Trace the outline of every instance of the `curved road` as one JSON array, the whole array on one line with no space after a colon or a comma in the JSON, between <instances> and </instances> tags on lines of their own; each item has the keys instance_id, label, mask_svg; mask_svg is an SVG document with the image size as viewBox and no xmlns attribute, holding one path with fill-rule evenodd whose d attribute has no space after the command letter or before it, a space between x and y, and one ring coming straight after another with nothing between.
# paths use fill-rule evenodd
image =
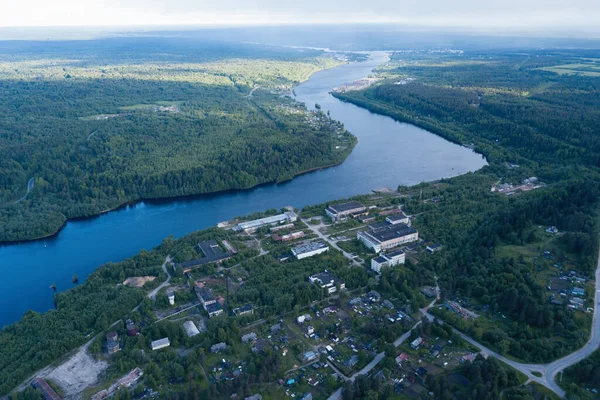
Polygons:
<instances>
[{"instance_id":1,"label":"curved road","mask_svg":"<svg viewBox=\"0 0 600 400\"><path fill-rule=\"evenodd\" d=\"M170 256L171 255L167 256L164 262L161 267L162 267L163 271L167 274L167 279L156 288L146 296L154 301L157 294L163 287L171 285L169 284L171 277L167 269L167 264L171 262L172 261Z\"/></svg>"},{"instance_id":2,"label":"curved road","mask_svg":"<svg viewBox=\"0 0 600 400\"><path fill-rule=\"evenodd\" d=\"M600 250L598 256L598 263L595 276L594 312L589 341L582 348L564 357L547 364L527 364L511 360L495 352L454 328L454 331L469 343L481 349L481 353L485 356L492 356L507 364L526 375L528 379L544 386L551 390L561 397L565 397L565 392L556 382L556 376L565 369L581 361L589 356L600 347L600 315L599 311L600 301ZM541 377L533 375L533 371L541 374ZM431 319L434 318L429 314L425 314Z\"/></svg>"},{"instance_id":3,"label":"curved road","mask_svg":"<svg viewBox=\"0 0 600 400\"><path fill-rule=\"evenodd\" d=\"M31 190L33 189L35 181L34 177L33 177L31 178L30 178L27 184L26 194L21 198L15 201L15 204L20 202L26 199Z\"/></svg>"},{"instance_id":4,"label":"curved road","mask_svg":"<svg viewBox=\"0 0 600 400\"><path fill-rule=\"evenodd\" d=\"M565 396L565 392L556 382L556 377L560 372L590 356L595 351L600 347L600 251L599 249L597 266L595 274L594 312L589 341L580 349L564 357L547 364L527 364L511 360L497 353L483 345L456 329L452 329L466 341L475 346L481 349L481 354L486 357L492 356L507 364L526 375L529 380L544 386L552 391L562 398ZM360 371L349 378L344 377L344 380L353 380L357 375L368 373L383 357L381 352L372 362ZM428 313L428 309L432 307L439 298L439 286L436 299L427 307L419 310L431 320L435 319L432 315ZM393 345L398 346L409 337L411 331L418 326L419 322L407 332L395 341ZM342 390L339 389L331 395L327 400L338 400L342 398ZM541 374L541 377L535 376L534 372Z\"/></svg>"}]
</instances>

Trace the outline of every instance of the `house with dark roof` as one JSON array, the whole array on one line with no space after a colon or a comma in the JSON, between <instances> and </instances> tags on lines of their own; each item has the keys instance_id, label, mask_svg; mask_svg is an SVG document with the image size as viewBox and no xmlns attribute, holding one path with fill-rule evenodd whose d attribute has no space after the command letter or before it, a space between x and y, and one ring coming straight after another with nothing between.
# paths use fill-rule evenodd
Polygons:
<instances>
[{"instance_id":1,"label":"house with dark roof","mask_svg":"<svg viewBox=\"0 0 600 400\"><path fill-rule=\"evenodd\" d=\"M345 289L345 284L329 271L325 270L324 272L310 276L309 281L314 284L318 284L322 288L327 289L328 293L331 294L337 291L338 285L341 291Z\"/></svg>"},{"instance_id":2,"label":"house with dark roof","mask_svg":"<svg viewBox=\"0 0 600 400\"><path fill-rule=\"evenodd\" d=\"M253 314L253 309L252 305L248 304L233 309L234 316L235 315L239 317L240 316L249 315Z\"/></svg>"}]
</instances>

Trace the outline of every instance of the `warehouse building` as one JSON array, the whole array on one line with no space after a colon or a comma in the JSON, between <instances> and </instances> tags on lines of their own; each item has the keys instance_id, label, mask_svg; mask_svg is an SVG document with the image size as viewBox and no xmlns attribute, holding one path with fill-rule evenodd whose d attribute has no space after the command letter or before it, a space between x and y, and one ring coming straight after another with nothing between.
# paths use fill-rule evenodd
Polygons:
<instances>
[{"instance_id":1,"label":"warehouse building","mask_svg":"<svg viewBox=\"0 0 600 400\"><path fill-rule=\"evenodd\" d=\"M196 325L195 325L193 321L186 321L183 325L184 328L188 337L192 337L197 335L201 333L200 332Z\"/></svg>"},{"instance_id":2,"label":"warehouse building","mask_svg":"<svg viewBox=\"0 0 600 400\"><path fill-rule=\"evenodd\" d=\"M344 220L353 215L358 216L364 214L367 208L361 204L355 201L331 205L326 208L326 214L335 222Z\"/></svg>"},{"instance_id":3,"label":"warehouse building","mask_svg":"<svg viewBox=\"0 0 600 400\"><path fill-rule=\"evenodd\" d=\"M204 256L201 258L190 260L177 265L183 268L184 273L186 273L193 269L201 266L206 264L215 263L219 263L230 258L230 254L222 251L218 244L215 240L207 240L209 241L199 242L198 245L199 249Z\"/></svg>"},{"instance_id":4,"label":"warehouse building","mask_svg":"<svg viewBox=\"0 0 600 400\"><path fill-rule=\"evenodd\" d=\"M381 269L385 267L389 267L404 264L405 260L405 253L400 249L376 257L371 260L371 269L377 273L381 273Z\"/></svg>"},{"instance_id":5,"label":"warehouse building","mask_svg":"<svg viewBox=\"0 0 600 400\"><path fill-rule=\"evenodd\" d=\"M404 224L392 224L386 223L384 224L374 224L369 226L369 230L365 231L361 231L357 233L357 239L365 244L369 248L375 251L375 253L379 253L383 250L389 249L400 245L418 240L418 232L414 229Z\"/></svg>"},{"instance_id":6,"label":"warehouse building","mask_svg":"<svg viewBox=\"0 0 600 400\"><path fill-rule=\"evenodd\" d=\"M170 345L170 341L168 337L166 338L164 338L154 341L151 342L151 346L152 350L156 350L171 346Z\"/></svg>"},{"instance_id":7,"label":"warehouse building","mask_svg":"<svg viewBox=\"0 0 600 400\"><path fill-rule=\"evenodd\" d=\"M337 291L338 285L341 291L345 289L345 284L329 271L326 270L323 272L309 277L309 281L314 284L318 284L322 288L327 289L328 293L331 294Z\"/></svg>"},{"instance_id":8,"label":"warehouse building","mask_svg":"<svg viewBox=\"0 0 600 400\"><path fill-rule=\"evenodd\" d=\"M207 312L210 318L211 317L217 316L223 313L223 309L214 297L210 290L207 289L207 288L195 286L194 290L203 307Z\"/></svg>"},{"instance_id":9,"label":"warehouse building","mask_svg":"<svg viewBox=\"0 0 600 400\"><path fill-rule=\"evenodd\" d=\"M284 224L288 224L297 220L297 214L292 211L286 211L285 213L277 215L250 221L239 223L233 230L239 231L243 231L246 233L251 233L264 226Z\"/></svg>"},{"instance_id":10,"label":"warehouse building","mask_svg":"<svg viewBox=\"0 0 600 400\"><path fill-rule=\"evenodd\" d=\"M398 224L404 224L408 225L410 221L409 220L408 216L406 216L401 210L397 213L392 215L387 216L386 218L386 222L393 225Z\"/></svg>"},{"instance_id":11,"label":"warehouse building","mask_svg":"<svg viewBox=\"0 0 600 400\"><path fill-rule=\"evenodd\" d=\"M223 313L224 311L222 307L219 303L212 303L204 307L208 314L210 319L211 318L217 316Z\"/></svg>"},{"instance_id":12,"label":"warehouse building","mask_svg":"<svg viewBox=\"0 0 600 400\"><path fill-rule=\"evenodd\" d=\"M306 258L326 252L329 250L329 246L322 242L310 242L310 243L295 247L291 250L293 255L299 260Z\"/></svg>"}]
</instances>

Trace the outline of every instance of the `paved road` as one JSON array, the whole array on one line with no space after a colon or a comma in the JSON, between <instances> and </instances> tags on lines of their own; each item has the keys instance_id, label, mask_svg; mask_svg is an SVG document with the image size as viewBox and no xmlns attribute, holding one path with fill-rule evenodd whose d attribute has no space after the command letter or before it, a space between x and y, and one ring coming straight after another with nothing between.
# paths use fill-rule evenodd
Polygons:
<instances>
[{"instance_id":1,"label":"paved road","mask_svg":"<svg viewBox=\"0 0 600 400\"><path fill-rule=\"evenodd\" d=\"M162 266L163 271L167 274L167 279L156 288L147 295L147 297L153 300L155 300L155 298L158 292L164 287L170 285L170 281L171 277L167 269L167 263L170 263L172 259L171 258L170 256L167 256Z\"/></svg>"},{"instance_id":2,"label":"paved road","mask_svg":"<svg viewBox=\"0 0 600 400\"><path fill-rule=\"evenodd\" d=\"M600 250L598 256L598 263L595 275L595 279L594 312L589 341L580 349L564 357L547 364L530 364L517 362L509 359L482 345L458 330L454 329L464 340L481 349L481 353L485 356L492 356L502 361L526 375L530 380L538 383L548 388L561 397L565 397L565 392L556 382L556 376L565 369L577 363L591 355L594 351L600 348L600 315L599 311L600 305ZM532 374L537 371L542 374L541 378ZM432 318L430 314L425 314L430 318Z\"/></svg>"},{"instance_id":3,"label":"paved road","mask_svg":"<svg viewBox=\"0 0 600 400\"><path fill-rule=\"evenodd\" d=\"M565 391L556 383L556 376L562 371L570 366L575 364L588 357L596 350L600 347L600 250L598 256L598 263L595 275L594 313L589 341L580 349L566 356L551 363L545 364L531 364L523 363L511 360L497 353L483 345L456 329L452 329L466 341L481 350L481 354L486 357L492 356L509 365L524 374L529 380L545 386L563 399L565 395ZM432 320L435 318L428 311L440 297L439 288L438 286L436 299L425 308L420 310L428 319ZM393 343L397 347L410 336L410 332L417 327L419 322ZM338 400L342 398L341 393L341 389L336 390L327 400ZM372 363L359 372L366 373L376 366L378 362ZM541 377L535 376L534 372L541 374Z\"/></svg>"},{"instance_id":4,"label":"paved road","mask_svg":"<svg viewBox=\"0 0 600 400\"><path fill-rule=\"evenodd\" d=\"M335 241L332 240L321 232L320 233L320 228L325 226L322 221L319 225L313 225L309 224L307 220L302 220L305 224L310 230L328 243L334 248L339 251L347 258L356 266L363 266L355 260L354 260L351 254L346 252L337 245Z\"/></svg>"}]
</instances>

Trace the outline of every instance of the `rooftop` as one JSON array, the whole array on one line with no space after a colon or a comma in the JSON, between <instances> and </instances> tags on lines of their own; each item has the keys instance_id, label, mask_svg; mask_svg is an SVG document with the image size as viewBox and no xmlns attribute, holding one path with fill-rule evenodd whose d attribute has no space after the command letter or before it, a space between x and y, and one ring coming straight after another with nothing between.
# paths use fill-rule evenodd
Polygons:
<instances>
[{"instance_id":1,"label":"rooftop","mask_svg":"<svg viewBox=\"0 0 600 400\"><path fill-rule=\"evenodd\" d=\"M302 254L316 250L328 247L325 243L321 242L312 242L296 247L292 248L292 253L295 255Z\"/></svg>"},{"instance_id":2,"label":"rooftop","mask_svg":"<svg viewBox=\"0 0 600 400\"><path fill-rule=\"evenodd\" d=\"M208 289L204 288L200 288L196 286L195 289L197 296L201 298L204 302L215 300L213 295L212 294Z\"/></svg>"},{"instance_id":3,"label":"rooftop","mask_svg":"<svg viewBox=\"0 0 600 400\"><path fill-rule=\"evenodd\" d=\"M310 276L310 280L313 281L318 281L322 284L326 284L333 283L335 284L342 283L335 275L330 272L326 270L324 272L320 273Z\"/></svg>"},{"instance_id":4,"label":"rooftop","mask_svg":"<svg viewBox=\"0 0 600 400\"><path fill-rule=\"evenodd\" d=\"M404 252L404 251L400 249L396 249L396 250L386 253L386 256L391 258L394 257L399 256L405 253Z\"/></svg>"},{"instance_id":5,"label":"rooftop","mask_svg":"<svg viewBox=\"0 0 600 400\"><path fill-rule=\"evenodd\" d=\"M367 235L379 242L384 242L395 239L403 237L418 232L414 229L404 224L398 224L394 225L390 224L386 224L386 226L384 227L373 229L369 232L361 232ZM373 225L379 225L378 223Z\"/></svg>"},{"instance_id":6,"label":"rooftop","mask_svg":"<svg viewBox=\"0 0 600 400\"><path fill-rule=\"evenodd\" d=\"M218 244L215 240L211 240L198 243L198 246L204 257L183 262L178 265L184 268L189 268L210 263L219 261L231 257L228 253L222 251Z\"/></svg>"},{"instance_id":7,"label":"rooftop","mask_svg":"<svg viewBox=\"0 0 600 400\"><path fill-rule=\"evenodd\" d=\"M218 303L213 303L212 304L208 304L205 308L206 310L209 314L212 313L222 310L222 306Z\"/></svg>"},{"instance_id":8,"label":"rooftop","mask_svg":"<svg viewBox=\"0 0 600 400\"><path fill-rule=\"evenodd\" d=\"M399 221L407 218L407 217L401 210L400 212L395 214L389 215L385 218L388 219L391 221Z\"/></svg>"},{"instance_id":9,"label":"rooftop","mask_svg":"<svg viewBox=\"0 0 600 400\"><path fill-rule=\"evenodd\" d=\"M294 221L297 219L297 215L292 211L286 211L285 213L281 214L250 221L239 223L236 228L243 230L257 228L264 225L268 225L277 223L288 220L290 221Z\"/></svg>"},{"instance_id":10,"label":"rooftop","mask_svg":"<svg viewBox=\"0 0 600 400\"><path fill-rule=\"evenodd\" d=\"M151 346L152 344L152 348L166 345L170 345L170 342L168 336L167 338L163 338L158 340L152 341Z\"/></svg>"},{"instance_id":11,"label":"rooftop","mask_svg":"<svg viewBox=\"0 0 600 400\"><path fill-rule=\"evenodd\" d=\"M343 203L331 205L330 204L328 208L332 211L336 213L347 212L347 211L356 209L360 208L364 208L366 207L356 201L353 201L349 202Z\"/></svg>"},{"instance_id":12,"label":"rooftop","mask_svg":"<svg viewBox=\"0 0 600 400\"><path fill-rule=\"evenodd\" d=\"M193 321L186 321L183 325L185 330L188 337L192 337L199 334L200 332L197 327L194 323Z\"/></svg>"},{"instance_id":13,"label":"rooftop","mask_svg":"<svg viewBox=\"0 0 600 400\"><path fill-rule=\"evenodd\" d=\"M246 312L249 312L253 310L253 307L249 304L245 304L245 305L238 307L233 310L234 314L238 314Z\"/></svg>"}]
</instances>

